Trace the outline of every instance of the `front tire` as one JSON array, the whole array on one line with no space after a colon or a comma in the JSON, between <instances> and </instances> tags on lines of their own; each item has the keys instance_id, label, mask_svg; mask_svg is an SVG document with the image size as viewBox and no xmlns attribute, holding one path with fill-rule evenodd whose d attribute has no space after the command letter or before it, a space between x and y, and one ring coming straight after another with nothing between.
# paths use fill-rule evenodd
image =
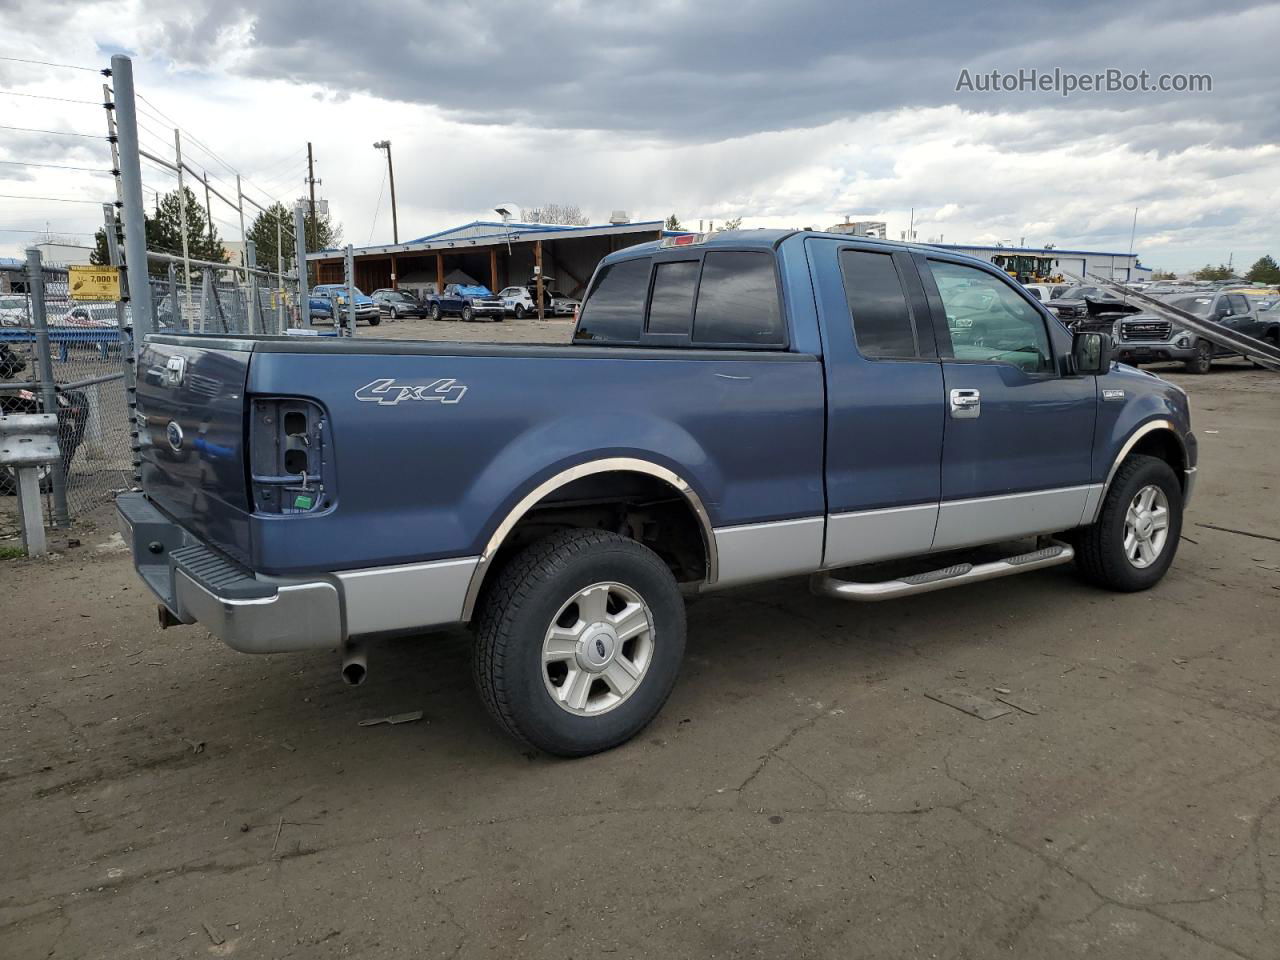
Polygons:
<instances>
[{"instance_id":1,"label":"front tire","mask_svg":"<svg viewBox=\"0 0 1280 960\"><path fill-rule=\"evenodd\" d=\"M1180 540L1183 506L1182 488L1173 470L1164 460L1144 455L1132 455L1123 463L1111 482L1097 522L1075 533L1077 569L1084 579L1098 586L1122 592L1133 592L1148 589L1160 581L1173 561Z\"/></svg>"},{"instance_id":2,"label":"front tire","mask_svg":"<svg viewBox=\"0 0 1280 960\"><path fill-rule=\"evenodd\" d=\"M389 319L395 321L399 319L399 314L397 308L393 306L390 308L389 315Z\"/></svg>"},{"instance_id":3,"label":"front tire","mask_svg":"<svg viewBox=\"0 0 1280 960\"><path fill-rule=\"evenodd\" d=\"M1184 368L1186 372L1199 375L1208 374L1211 368L1213 356L1213 347L1207 340L1198 340L1195 357L1184 362Z\"/></svg>"},{"instance_id":4,"label":"front tire","mask_svg":"<svg viewBox=\"0 0 1280 960\"><path fill-rule=\"evenodd\" d=\"M474 309L469 305L464 305L461 314L461 318L463 322L472 322L474 319Z\"/></svg>"},{"instance_id":5,"label":"front tire","mask_svg":"<svg viewBox=\"0 0 1280 960\"><path fill-rule=\"evenodd\" d=\"M517 304L515 308L514 315L517 320L523 320L525 316L526 312L523 304Z\"/></svg>"},{"instance_id":6,"label":"front tire","mask_svg":"<svg viewBox=\"0 0 1280 960\"><path fill-rule=\"evenodd\" d=\"M442 316L441 308L439 304L433 304L430 311L430 316L433 321L440 321Z\"/></svg>"},{"instance_id":7,"label":"front tire","mask_svg":"<svg viewBox=\"0 0 1280 960\"><path fill-rule=\"evenodd\" d=\"M371 316L368 321L368 325L372 327L380 325L381 319L380 315L375 316Z\"/></svg>"},{"instance_id":8,"label":"front tire","mask_svg":"<svg viewBox=\"0 0 1280 960\"><path fill-rule=\"evenodd\" d=\"M486 591L479 619L473 659L475 681L484 703L499 725L514 738L548 753L566 757L585 756L621 745L642 730L660 710L674 686L686 643L684 602L670 570L652 550L617 534L598 530L567 530L536 541L510 560Z\"/></svg>"}]
</instances>

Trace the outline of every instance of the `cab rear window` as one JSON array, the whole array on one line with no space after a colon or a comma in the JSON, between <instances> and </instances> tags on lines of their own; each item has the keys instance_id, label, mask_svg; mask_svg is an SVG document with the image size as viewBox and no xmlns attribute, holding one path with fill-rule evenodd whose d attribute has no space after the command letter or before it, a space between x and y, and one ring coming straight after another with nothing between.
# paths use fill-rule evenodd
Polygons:
<instances>
[{"instance_id":1,"label":"cab rear window","mask_svg":"<svg viewBox=\"0 0 1280 960\"><path fill-rule=\"evenodd\" d=\"M773 255L764 252L711 250L698 259L681 260L640 258L607 265L599 271L583 304L574 340L581 341L675 346L784 347L786 342Z\"/></svg>"},{"instance_id":2,"label":"cab rear window","mask_svg":"<svg viewBox=\"0 0 1280 960\"><path fill-rule=\"evenodd\" d=\"M644 258L622 261L608 265L601 270L582 308L575 339L582 340L627 343L639 343L649 282L650 260Z\"/></svg>"}]
</instances>

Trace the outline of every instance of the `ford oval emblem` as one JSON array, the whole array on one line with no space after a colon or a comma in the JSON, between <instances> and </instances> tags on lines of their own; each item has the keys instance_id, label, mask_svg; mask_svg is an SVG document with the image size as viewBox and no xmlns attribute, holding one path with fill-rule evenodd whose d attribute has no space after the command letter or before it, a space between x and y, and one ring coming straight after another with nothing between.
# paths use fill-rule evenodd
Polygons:
<instances>
[{"instance_id":1,"label":"ford oval emblem","mask_svg":"<svg viewBox=\"0 0 1280 960\"><path fill-rule=\"evenodd\" d=\"M167 426L166 433L169 446L175 452L181 451L184 439L184 434L180 425L175 421L170 421Z\"/></svg>"}]
</instances>

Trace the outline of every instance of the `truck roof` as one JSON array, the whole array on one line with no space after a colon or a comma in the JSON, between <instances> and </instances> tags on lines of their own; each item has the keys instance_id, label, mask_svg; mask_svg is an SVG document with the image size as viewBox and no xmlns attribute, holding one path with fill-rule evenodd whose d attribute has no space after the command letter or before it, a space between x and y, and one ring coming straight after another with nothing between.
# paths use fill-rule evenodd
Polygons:
<instances>
[{"instance_id":1,"label":"truck roof","mask_svg":"<svg viewBox=\"0 0 1280 960\"><path fill-rule=\"evenodd\" d=\"M714 249L718 247L731 247L735 249L752 248L763 250L774 250L785 240L794 236L815 236L883 247L887 250L910 250L935 254L941 252L947 256L991 266L989 261L948 250L943 250L924 244L867 237L854 237L844 234L813 230L775 229L748 229L714 232L704 241L691 245L693 249ZM628 247L610 254L603 258L601 263L611 263L652 254L661 250L673 249L669 238L665 241L652 241Z\"/></svg>"}]
</instances>

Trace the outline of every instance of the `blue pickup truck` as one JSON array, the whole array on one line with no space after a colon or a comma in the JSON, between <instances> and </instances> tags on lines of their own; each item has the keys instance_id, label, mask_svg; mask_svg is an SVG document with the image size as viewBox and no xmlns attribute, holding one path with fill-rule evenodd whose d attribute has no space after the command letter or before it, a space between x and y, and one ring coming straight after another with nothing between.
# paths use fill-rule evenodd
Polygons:
<instances>
[{"instance_id":1,"label":"blue pickup truck","mask_svg":"<svg viewBox=\"0 0 1280 960\"><path fill-rule=\"evenodd\" d=\"M610 254L595 271L570 345L151 336L142 348L137 379L143 489L117 500L137 570L161 600L161 623L199 623L242 652L339 649L348 682L364 679L368 640L464 623L474 626L474 670L483 701L501 726L522 741L558 755L583 755L615 746L637 733L659 710L675 683L685 645L685 595L802 574L821 597L863 601L903 597L1071 562L1086 580L1120 592L1150 588L1173 561L1198 459L1184 391L1154 376L1113 362L1107 333L1073 333L991 264L926 247L808 232L750 231L670 238Z\"/></svg>"},{"instance_id":2,"label":"blue pickup truck","mask_svg":"<svg viewBox=\"0 0 1280 960\"><path fill-rule=\"evenodd\" d=\"M423 304L429 312L431 319L438 321L444 318L456 316L467 322L482 318L500 321L505 318L505 302L483 285L448 284L442 293L429 293L424 297Z\"/></svg>"},{"instance_id":3,"label":"blue pickup truck","mask_svg":"<svg viewBox=\"0 0 1280 960\"><path fill-rule=\"evenodd\" d=\"M347 302L348 289L345 284L322 284L312 289L310 296L310 316L312 321L319 320L333 321L335 306L345 326L350 316L350 308ZM377 302L356 287L354 293L356 322L364 321L371 326L377 326L381 321L381 311Z\"/></svg>"}]
</instances>

